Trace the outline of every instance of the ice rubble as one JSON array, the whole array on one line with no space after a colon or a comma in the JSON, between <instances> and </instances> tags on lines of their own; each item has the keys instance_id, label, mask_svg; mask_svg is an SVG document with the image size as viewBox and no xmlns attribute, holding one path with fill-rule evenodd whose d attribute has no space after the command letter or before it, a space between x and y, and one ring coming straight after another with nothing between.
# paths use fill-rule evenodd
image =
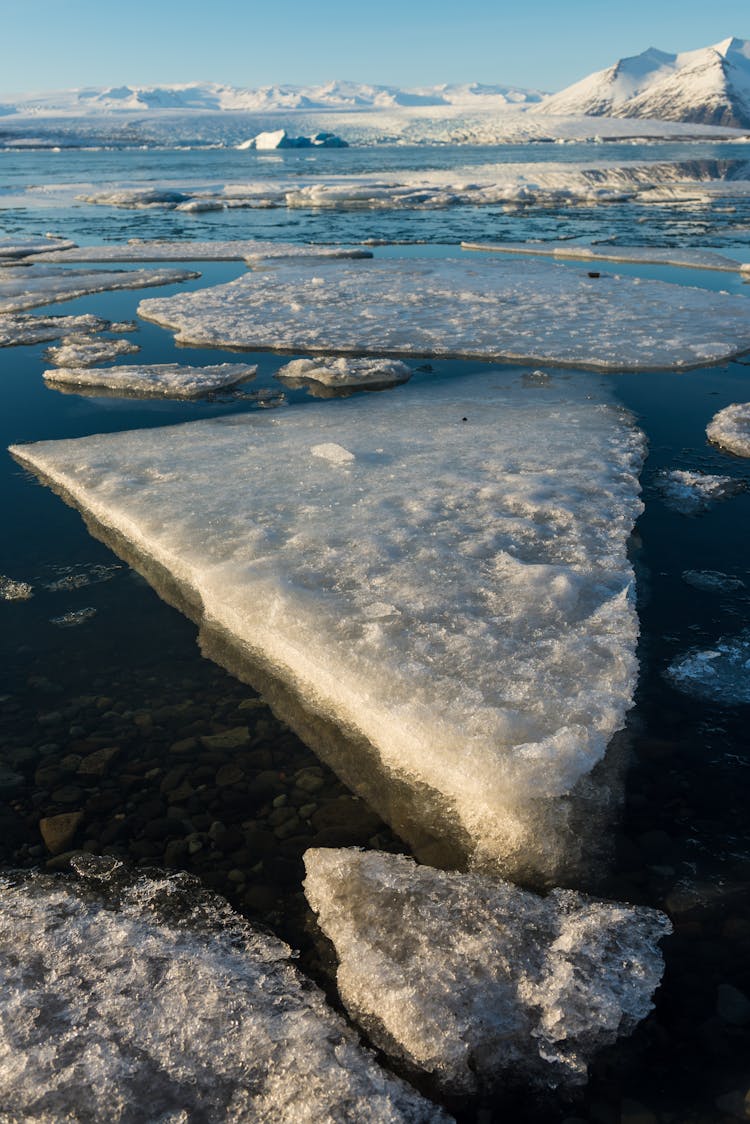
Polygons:
<instances>
[{"instance_id":1,"label":"ice rubble","mask_svg":"<svg viewBox=\"0 0 750 1124\"><path fill-rule=\"evenodd\" d=\"M717 413L705 429L710 441L721 448L742 457L750 457L750 402L731 404Z\"/></svg>"},{"instance_id":2,"label":"ice rubble","mask_svg":"<svg viewBox=\"0 0 750 1124\"><path fill-rule=\"evenodd\" d=\"M597 246L567 243L563 245L554 242L496 243L483 243L461 242L462 249L477 251L486 251L516 254L549 256L564 259L660 264L674 266L729 272L750 271L750 263L743 263L713 251L675 248L658 248L646 246Z\"/></svg>"},{"instance_id":3,"label":"ice rubble","mask_svg":"<svg viewBox=\"0 0 750 1124\"><path fill-rule=\"evenodd\" d=\"M6 314L0 315L0 347L8 346L29 345L61 338L67 335L79 333L93 333L116 328L106 320L90 314L74 316L38 316L31 314Z\"/></svg>"},{"instance_id":4,"label":"ice rubble","mask_svg":"<svg viewBox=\"0 0 750 1124\"><path fill-rule=\"evenodd\" d=\"M164 269L117 271L91 270L71 270L59 266L34 264L26 267L6 268L0 270L0 313L18 312L50 303L69 300L85 295L113 290L132 289L171 284L195 278L200 274L182 269Z\"/></svg>"},{"instance_id":5,"label":"ice rubble","mask_svg":"<svg viewBox=\"0 0 750 1124\"><path fill-rule=\"evenodd\" d=\"M321 356L315 359L300 359L291 361L276 372L276 378L301 386L308 380L332 389L356 387L381 387L403 383L411 377L412 369L403 362L383 359L349 358L330 356Z\"/></svg>"},{"instance_id":6,"label":"ice rubble","mask_svg":"<svg viewBox=\"0 0 750 1124\"><path fill-rule=\"evenodd\" d=\"M128 340L107 338L102 336L94 337L83 335L71 335L63 338L60 344L47 349L44 356L56 366L63 367L75 366L79 368L91 367L99 363L112 361L121 356L138 352L140 348L138 344Z\"/></svg>"},{"instance_id":7,"label":"ice rubble","mask_svg":"<svg viewBox=\"0 0 750 1124\"><path fill-rule=\"evenodd\" d=\"M730 476L710 474L688 470L666 470L657 475L655 482L666 505L679 513L687 515L695 515L704 513L716 502L730 497L745 489L746 485L744 481Z\"/></svg>"},{"instance_id":8,"label":"ice rubble","mask_svg":"<svg viewBox=\"0 0 750 1124\"><path fill-rule=\"evenodd\" d=\"M249 239L206 241L176 241L131 239L126 243L79 247L59 253L45 256L45 261L68 262L213 261L254 261L279 258L371 258L372 252L361 248L349 249L340 247L309 245Z\"/></svg>"},{"instance_id":9,"label":"ice rubble","mask_svg":"<svg viewBox=\"0 0 750 1124\"><path fill-rule=\"evenodd\" d=\"M712 647L705 649L694 648L674 660L665 671L666 678L680 691L726 706L731 706L750 703L750 631L746 630L736 636L720 638Z\"/></svg>"},{"instance_id":10,"label":"ice rubble","mask_svg":"<svg viewBox=\"0 0 750 1124\"><path fill-rule=\"evenodd\" d=\"M597 1050L631 1031L652 1008L651 996L660 982L664 963L657 942L672 930L666 916L651 909L592 899L572 891L554 890L545 898L484 876L451 873L417 865L405 856L352 849L311 849L305 853L305 893L324 933L334 944L339 962L336 982L346 1009L384 1052L433 1075L439 1085L450 1092L472 1092L523 1078L548 1086L585 1083L588 1063Z\"/></svg>"},{"instance_id":11,"label":"ice rubble","mask_svg":"<svg viewBox=\"0 0 750 1124\"><path fill-rule=\"evenodd\" d=\"M203 624L203 644L254 682L249 662L285 685L301 705L286 719L424 855L434 845L493 869L545 879L590 863L601 808L612 792L590 775L633 702L637 618L630 594L633 576L625 548L640 507L637 481L644 450L642 437L595 377L554 378L541 390L508 371L408 385L397 395L358 396L271 413L239 415L173 427L14 447L13 454L82 510L103 537ZM331 462L314 451L329 442L353 455L345 464ZM320 727L324 720L348 736L344 746Z\"/></svg>"},{"instance_id":12,"label":"ice rubble","mask_svg":"<svg viewBox=\"0 0 750 1124\"><path fill-rule=\"evenodd\" d=\"M223 363L204 367L175 364L125 365L109 368L68 367L44 372L45 381L57 387L70 387L93 393L100 390L138 396L158 396L168 398L194 398L253 379L257 371L257 365Z\"/></svg>"},{"instance_id":13,"label":"ice rubble","mask_svg":"<svg viewBox=\"0 0 750 1124\"><path fill-rule=\"evenodd\" d=\"M13 1108L13 1119L97 1121L125 1124L140 1120L256 1121L260 1124L357 1124L366 1119L380 1124L448 1122L447 1114L379 1067L341 1017L328 1007L320 991L293 968L287 945L252 928L219 899L211 899L185 876L125 879L107 871L107 861L81 857L73 863L84 877L75 881L47 875L5 876L0 880L0 973L3 1001L0 1023L0 1102Z\"/></svg>"},{"instance_id":14,"label":"ice rubble","mask_svg":"<svg viewBox=\"0 0 750 1124\"><path fill-rule=\"evenodd\" d=\"M168 298L141 301L139 315L173 329L180 343L359 354L447 356L541 362L597 369L678 369L718 362L750 348L750 324L744 298L661 282L606 276L594 279L559 265L531 260L520 262L483 256L458 259L393 259L351 264L330 262L311 270L283 263L226 284Z\"/></svg>"}]
</instances>

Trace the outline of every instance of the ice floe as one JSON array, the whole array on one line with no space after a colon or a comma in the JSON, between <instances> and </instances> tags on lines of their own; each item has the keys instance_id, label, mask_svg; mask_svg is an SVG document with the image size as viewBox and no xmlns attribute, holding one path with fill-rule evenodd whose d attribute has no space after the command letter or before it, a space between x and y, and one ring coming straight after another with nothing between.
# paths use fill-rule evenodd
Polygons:
<instances>
[{"instance_id":1,"label":"ice floe","mask_svg":"<svg viewBox=\"0 0 750 1124\"><path fill-rule=\"evenodd\" d=\"M461 242L462 248L468 250L497 252L538 256L550 256L563 259L607 261L626 263L649 263L728 272L750 271L750 263L744 263L713 251L696 249L658 248L647 246L597 246L568 243L563 245L553 242L527 243L483 243Z\"/></svg>"},{"instance_id":2,"label":"ice floe","mask_svg":"<svg viewBox=\"0 0 750 1124\"><path fill-rule=\"evenodd\" d=\"M726 706L750 703L750 631L746 631L735 636L722 638L709 648L695 648L671 662L665 674L668 680L682 692Z\"/></svg>"},{"instance_id":3,"label":"ice floe","mask_svg":"<svg viewBox=\"0 0 750 1124\"><path fill-rule=\"evenodd\" d=\"M361 387L382 387L404 383L411 377L412 369L402 362L394 360L322 356L315 359L300 359L291 361L276 372L276 378L298 386L303 385L309 381L334 390Z\"/></svg>"},{"instance_id":4,"label":"ice floe","mask_svg":"<svg viewBox=\"0 0 750 1124\"><path fill-rule=\"evenodd\" d=\"M75 247L76 242L49 234L39 237L0 237L0 261L7 260L19 260L31 256L47 252L65 250Z\"/></svg>"},{"instance_id":5,"label":"ice floe","mask_svg":"<svg viewBox=\"0 0 750 1124\"><path fill-rule=\"evenodd\" d=\"M274 700L308 741L425 855L433 845L493 869L559 880L559 871L587 866L596 853L602 807L612 798L611 780L591 775L631 705L636 676L637 623L626 543L641 508L637 483L644 453L643 437L595 377L553 378L546 390L524 386L518 372L492 372L407 386L397 395L360 396L177 426L14 447L13 454L85 513L90 526L173 598L201 622L203 646L224 645L216 657L247 678L268 674L300 703ZM313 451L331 445L344 452L321 456Z\"/></svg>"},{"instance_id":6,"label":"ice floe","mask_svg":"<svg viewBox=\"0 0 750 1124\"><path fill-rule=\"evenodd\" d=\"M716 502L734 496L747 487L744 481L730 476L711 474L689 470L666 470L656 475L655 482L665 503L674 510L687 515L694 515L704 513Z\"/></svg>"},{"instance_id":7,"label":"ice floe","mask_svg":"<svg viewBox=\"0 0 750 1124\"><path fill-rule=\"evenodd\" d=\"M42 316L22 314L0 314L0 346L29 345L61 338L71 334L93 333L108 330L115 330L115 326L106 320L91 314L85 314L77 316Z\"/></svg>"},{"instance_id":8,"label":"ice floe","mask_svg":"<svg viewBox=\"0 0 750 1124\"><path fill-rule=\"evenodd\" d=\"M293 967L287 945L258 931L184 876L118 878L116 861L82 857L73 862L83 876L74 881L45 875L5 875L0 881L0 977L2 981L3 1018L0 1022L0 1102L13 1108L13 1119L124 1123L145 1118L156 1121L204 1120L266 1124L428 1124L449 1121L448 1114L380 1067L340 1016L328 1007L321 992Z\"/></svg>"},{"instance_id":9,"label":"ice floe","mask_svg":"<svg viewBox=\"0 0 750 1124\"><path fill-rule=\"evenodd\" d=\"M681 575L683 580L692 587L713 593L735 593L745 588L745 581L719 571L705 570L684 570Z\"/></svg>"},{"instance_id":10,"label":"ice floe","mask_svg":"<svg viewBox=\"0 0 750 1124\"><path fill-rule=\"evenodd\" d=\"M708 425L706 429L707 436L712 443L738 456L750 457L750 402L731 404L717 413Z\"/></svg>"},{"instance_id":11,"label":"ice floe","mask_svg":"<svg viewBox=\"0 0 750 1124\"><path fill-rule=\"evenodd\" d=\"M18 312L50 303L69 300L89 294L114 290L131 289L171 284L199 277L195 272L179 269L167 269L116 271L92 270L73 270L53 265L33 265L25 267L0 269L0 313Z\"/></svg>"},{"instance_id":12,"label":"ice floe","mask_svg":"<svg viewBox=\"0 0 750 1124\"><path fill-rule=\"evenodd\" d=\"M121 356L136 353L140 350L139 344L123 339L112 339L101 336L72 335L64 337L58 345L48 348L44 355L47 360L60 367L69 367L74 366L78 368L91 367L99 363L112 361Z\"/></svg>"},{"instance_id":13,"label":"ice floe","mask_svg":"<svg viewBox=\"0 0 750 1124\"><path fill-rule=\"evenodd\" d=\"M315 272L283 263L226 284L168 298L141 301L139 314L175 331L178 342L202 345L407 356L448 356L541 362L599 369L676 369L715 363L750 348L750 323L744 298L661 282L606 276L594 279L559 265L529 260L523 262L480 256L457 259L393 259L351 264L332 262L318 265Z\"/></svg>"},{"instance_id":14,"label":"ice floe","mask_svg":"<svg viewBox=\"0 0 750 1124\"><path fill-rule=\"evenodd\" d=\"M109 368L68 367L44 372L45 381L57 387L70 387L91 392L102 390L136 396L157 396L169 398L194 398L253 379L257 371L257 365L223 363L218 365L200 367L176 364L126 365Z\"/></svg>"},{"instance_id":15,"label":"ice floe","mask_svg":"<svg viewBox=\"0 0 750 1124\"><path fill-rule=\"evenodd\" d=\"M96 608L90 606L74 610L70 610L57 616L50 618L50 623L65 628L77 627L85 623L93 618L97 612Z\"/></svg>"},{"instance_id":16,"label":"ice floe","mask_svg":"<svg viewBox=\"0 0 750 1124\"><path fill-rule=\"evenodd\" d=\"M27 600L33 595L32 585L26 582L13 579L0 573L0 600L8 601Z\"/></svg>"},{"instance_id":17,"label":"ice floe","mask_svg":"<svg viewBox=\"0 0 750 1124\"><path fill-rule=\"evenodd\" d=\"M77 247L54 255L46 255L45 260L61 263L70 262L113 262L188 261L255 261L279 258L371 258L373 252L360 248L347 249L343 247L279 242L250 239L204 241L177 241L132 239L125 243ZM102 198L96 201L106 201L107 193L103 193Z\"/></svg>"},{"instance_id":18,"label":"ice floe","mask_svg":"<svg viewBox=\"0 0 750 1124\"><path fill-rule=\"evenodd\" d=\"M48 592L56 593L69 592L92 585L110 581L123 571L123 567L118 564L91 563L76 567L65 566L57 567L55 572L58 576L43 581L43 588Z\"/></svg>"},{"instance_id":19,"label":"ice floe","mask_svg":"<svg viewBox=\"0 0 750 1124\"><path fill-rule=\"evenodd\" d=\"M545 899L502 881L419 866L404 856L351 849L307 850L305 893L338 957L337 987L347 1010L383 1051L431 1075L448 1091L472 1092L523 1078L548 1086L585 1083L588 1063L597 1050L633 1030L653 1007L651 999L664 971L658 941L672 930L667 917L656 910L589 898L572 891L553 890Z\"/></svg>"}]
</instances>

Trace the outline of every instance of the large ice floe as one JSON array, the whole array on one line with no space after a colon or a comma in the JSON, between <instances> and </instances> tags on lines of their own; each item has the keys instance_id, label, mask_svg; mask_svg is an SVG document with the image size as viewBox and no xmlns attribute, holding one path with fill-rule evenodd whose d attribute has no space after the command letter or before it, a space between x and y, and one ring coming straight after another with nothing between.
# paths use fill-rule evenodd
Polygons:
<instances>
[{"instance_id":1,"label":"large ice floe","mask_svg":"<svg viewBox=\"0 0 750 1124\"><path fill-rule=\"evenodd\" d=\"M347 248L335 246L309 245L249 239L204 241L181 241L132 239L125 243L76 247L59 253L45 255L45 261L63 262L103 262L182 261L253 261L282 258L371 258L373 252L360 248Z\"/></svg>"},{"instance_id":2,"label":"large ice floe","mask_svg":"<svg viewBox=\"0 0 750 1124\"><path fill-rule=\"evenodd\" d=\"M250 380L257 373L257 365L226 363L202 367L176 364L126 365L109 368L72 367L45 371L43 376L47 382L58 388L69 388L81 393L95 394L101 391L141 397L194 398Z\"/></svg>"},{"instance_id":3,"label":"large ice floe","mask_svg":"<svg viewBox=\"0 0 750 1124\"><path fill-rule=\"evenodd\" d=\"M717 502L731 497L746 489L747 485L744 480L725 475L711 474L689 470L663 470L656 476L655 483L666 505L679 513L686 515L697 515L705 513Z\"/></svg>"},{"instance_id":4,"label":"large ice floe","mask_svg":"<svg viewBox=\"0 0 750 1124\"><path fill-rule=\"evenodd\" d=\"M710 441L721 448L738 456L750 457L750 402L732 404L719 411L713 418L706 428L706 433Z\"/></svg>"},{"instance_id":5,"label":"large ice floe","mask_svg":"<svg viewBox=\"0 0 750 1124\"><path fill-rule=\"evenodd\" d=\"M123 339L113 339L102 336L77 335L65 336L59 344L46 350L45 356L49 361L60 367L92 367L99 363L112 361L124 355L137 353L140 349L139 345L131 341Z\"/></svg>"},{"instance_id":6,"label":"large ice floe","mask_svg":"<svg viewBox=\"0 0 750 1124\"><path fill-rule=\"evenodd\" d=\"M733 706L750 703L750 629L735 636L724 637L708 648L694 648L674 660L666 670L666 677L674 687L685 693L725 706Z\"/></svg>"},{"instance_id":7,"label":"large ice floe","mask_svg":"<svg viewBox=\"0 0 750 1124\"><path fill-rule=\"evenodd\" d=\"M91 314L64 316L41 316L20 313L0 315L0 346L29 345L61 338L68 335L99 332L112 328L109 321Z\"/></svg>"},{"instance_id":8,"label":"large ice floe","mask_svg":"<svg viewBox=\"0 0 750 1124\"><path fill-rule=\"evenodd\" d=\"M585 1083L588 1063L597 1050L630 1032L652 1009L651 998L662 977L663 959L657 942L672 930L667 917L656 910L589 898L570 890L553 890L545 899L507 883L478 875L449 873L420 865L403 856L352 849L311 849L305 853L305 893L338 957L337 988L350 1015L387 1054L428 1073L448 1092L473 1092L514 1081L531 1081L546 1086Z\"/></svg>"},{"instance_id":9,"label":"large ice floe","mask_svg":"<svg viewBox=\"0 0 750 1124\"><path fill-rule=\"evenodd\" d=\"M628 263L658 264L726 272L750 271L750 263L744 263L713 251L700 249L662 248L648 246L592 245L570 243L562 244L553 242L497 243L483 243L461 242L462 248L468 250L553 257L563 259L605 261Z\"/></svg>"},{"instance_id":10,"label":"large ice floe","mask_svg":"<svg viewBox=\"0 0 750 1124\"><path fill-rule=\"evenodd\" d=\"M588 867L602 838L600 818L616 790L604 753L633 701L637 625L627 544L640 509L638 478L644 452L644 438L595 377L552 377L541 389L509 371L408 384L396 395L358 396L261 414L245 414L171 427L14 447L13 454L81 510L93 530L201 624L203 650L255 685L312 746L424 856L549 881Z\"/></svg>"},{"instance_id":11,"label":"large ice floe","mask_svg":"<svg viewBox=\"0 0 750 1124\"><path fill-rule=\"evenodd\" d=\"M0 1101L16 1120L110 1122L201 1120L271 1124L357 1124L365 1120L383 1124L429 1124L450 1119L445 1112L380 1067L340 1016L329 1009L321 992L291 965L289 947L252 927L185 876L119 878L115 862L86 856L73 861L81 876L77 880L41 875L5 875L0 881L0 976L3 998L0 1025Z\"/></svg>"},{"instance_id":12,"label":"large ice floe","mask_svg":"<svg viewBox=\"0 0 750 1124\"><path fill-rule=\"evenodd\" d=\"M398 360L321 356L315 359L300 359L291 361L276 372L276 378L297 386L314 383L332 390L389 386L406 382L411 377L412 368Z\"/></svg>"},{"instance_id":13,"label":"large ice floe","mask_svg":"<svg viewBox=\"0 0 750 1124\"><path fill-rule=\"evenodd\" d=\"M320 263L314 270L283 263L225 284L167 298L141 301L139 314L175 331L179 343L331 353L448 356L541 362L599 369L678 369L714 363L750 348L750 323L744 298L660 282L608 276L593 278L560 265L534 261L520 262L482 256L457 259L394 259L357 263Z\"/></svg>"},{"instance_id":14,"label":"large ice floe","mask_svg":"<svg viewBox=\"0 0 750 1124\"><path fill-rule=\"evenodd\" d=\"M200 274L182 269L162 269L118 271L92 270L73 270L46 264L34 264L29 266L6 267L0 270L0 313L14 313L55 302L65 301L89 294L122 289L132 289L171 284L195 278Z\"/></svg>"}]
</instances>

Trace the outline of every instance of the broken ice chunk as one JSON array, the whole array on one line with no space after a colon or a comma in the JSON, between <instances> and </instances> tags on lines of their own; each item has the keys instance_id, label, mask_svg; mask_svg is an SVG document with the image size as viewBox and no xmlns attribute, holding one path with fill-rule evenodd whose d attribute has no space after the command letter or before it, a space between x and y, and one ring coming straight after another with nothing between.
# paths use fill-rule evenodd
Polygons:
<instances>
[{"instance_id":1,"label":"broken ice chunk","mask_svg":"<svg viewBox=\"0 0 750 1124\"><path fill-rule=\"evenodd\" d=\"M670 470L661 472L656 479L656 483L667 506L682 514L689 515L701 514L709 509L714 502L728 498L745 489L746 485L744 481L728 476L707 474L700 472L685 470Z\"/></svg>"},{"instance_id":2,"label":"broken ice chunk","mask_svg":"<svg viewBox=\"0 0 750 1124\"><path fill-rule=\"evenodd\" d=\"M750 402L732 404L717 413L707 427L706 432L710 441L721 448L742 457L750 457Z\"/></svg>"},{"instance_id":3,"label":"broken ice chunk","mask_svg":"<svg viewBox=\"0 0 750 1124\"><path fill-rule=\"evenodd\" d=\"M225 363L202 367L175 364L125 365L109 368L68 367L44 372L44 380L58 388L74 388L77 392L95 394L102 391L137 397L194 398L250 380L257 373L257 365Z\"/></svg>"},{"instance_id":4,"label":"broken ice chunk","mask_svg":"<svg viewBox=\"0 0 750 1124\"><path fill-rule=\"evenodd\" d=\"M355 460L355 455L339 444L332 442L328 442L312 446L310 450L313 455L336 465L344 465L349 464Z\"/></svg>"},{"instance_id":5,"label":"broken ice chunk","mask_svg":"<svg viewBox=\"0 0 750 1124\"><path fill-rule=\"evenodd\" d=\"M681 574L683 581L695 588L714 593L727 593L736 592L745 588L745 584L741 579L733 577L719 571L712 571L686 570Z\"/></svg>"},{"instance_id":6,"label":"broken ice chunk","mask_svg":"<svg viewBox=\"0 0 750 1124\"><path fill-rule=\"evenodd\" d=\"M110 325L109 321L90 314L75 316L39 316L31 314L6 314L0 315L0 346L30 345L60 338L72 334L92 333L107 330L117 330L116 325Z\"/></svg>"},{"instance_id":7,"label":"broken ice chunk","mask_svg":"<svg viewBox=\"0 0 750 1124\"><path fill-rule=\"evenodd\" d=\"M744 631L736 636L722 638L710 648L704 649L695 648L674 660L666 670L665 675L672 685L684 693L709 700L725 706L730 706L750 703L750 631Z\"/></svg>"},{"instance_id":8,"label":"broken ice chunk","mask_svg":"<svg viewBox=\"0 0 750 1124\"><path fill-rule=\"evenodd\" d=\"M275 377L282 380L290 381L297 385L303 385L308 380L316 382L332 389L358 387L383 387L403 383L411 377L412 369L402 362L394 360L322 356L316 359L300 359L291 361L278 370Z\"/></svg>"},{"instance_id":9,"label":"broken ice chunk","mask_svg":"<svg viewBox=\"0 0 750 1124\"><path fill-rule=\"evenodd\" d=\"M572 891L553 890L545 899L509 884L473 874L451 873L417 865L405 856L348 849L311 849L305 853L305 893L324 933L333 942L339 961L337 984L347 1010L383 1051L429 1073L446 1091L475 1092L514 1078L536 1081L546 1086L584 1083L589 1062L598 1049L631 1032L652 1008L652 997L664 969L657 942L672 930L667 917L655 910L589 898Z\"/></svg>"},{"instance_id":10,"label":"broken ice chunk","mask_svg":"<svg viewBox=\"0 0 750 1124\"><path fill-rule=\"evenodd\" d=\"M112 361L121 356L138 352L140 349L139 345L125 339L110 339L103 337L94 338L81 335L65 336L59 345L47 349L44 357L59 367L75 367L79 368L92 367L99 363Z\"/></svg>"},{"instance_id":11,"label":"broken ice chunk","mask_svg":"<svg viewBox=\"0 0 750 1124\"><path fill-rule=\"evenodd\" d=\"M50 622L58 626L67 628L76 627L95 617L97 610L90 606L76 610L72 610L56 617L50 618Z\"/></svg>"},{"instance_id":12,"label":"broken ice chunk","mask_svg":"<svg viewBox=\"0 0 750 1124\"><path fill-rule=\"evenodd\" d=\"M27 600L33 595L32 586L26 582L15 580L5 575L0 574L0 600L10 601Z\"/></svg>"}]
</instances>

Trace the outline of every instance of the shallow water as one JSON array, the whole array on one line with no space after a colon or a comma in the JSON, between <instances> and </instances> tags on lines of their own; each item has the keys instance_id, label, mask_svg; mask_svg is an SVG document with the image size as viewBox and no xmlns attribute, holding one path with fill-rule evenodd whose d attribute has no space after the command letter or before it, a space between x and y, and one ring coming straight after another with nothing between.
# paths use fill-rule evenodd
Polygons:
<instances>
[{"instance_id":1,"label":"shallow water","mask_svg":"<svg viewBox=\"0 0 750 1124\"><path fill-rule=\"evenodd\" d=\"M81 807L86 813L76 843L122 855L137 863L185 867L302 949L303 966L324 981L331 965L300 892L301 854L310 844L355 844L398 849L403 846L243 685L199 655L194 627L88 534L79 516L5 456L0 467L0 486L5 512L0 572L34 586L31 600L0 603L0 647L7 676L0 701L3 717L0 793L6 798L0 843L4 865L41 866L47 859L38 831L39 818ZM606 1052L595 1065L589 1087L569 1104L561 1095L541 1104L510 1093L485 1106L483 1121L581 1119L610 1124L649 1109L659 1123L732 1120L727 1093L743 1096L750 1083L747 1061L750 1032L727 1006L727 985L750 995L750 844L746 813L750 784L747 707L716 706L678 692L663 675L673 657L747 628L750 575L747 541L750 489L691 517L669 509L657 485L660 470L686 469L750 479L750 463L721 453L706 442L705 425L719 408L748 398L750 368L742 361L680 374L601 375L646 431L651 451L643 475L645 511L638 524L635 552L642 633L640 687L628 727L633 751L614 867L600 892L669 910L676 934L665 946L667 971L655 1011L631 1039ZM514 214L466 209L410 214L235 212L196 216L159 212L120 212L81 204L48 212L0 211L0 233L36 232L46 228L87 241L129 237L260 237L354 241L370 236L430 238L430 246L375 248L376 255L455 254L458 237L527 238L569 230L586 239L621 231L622 241L713 246L741 256L748 231L730 232L725 211L623 206ZM242 392L279 388L272 373L290 357L242 354L260 367L256 378L235 394L201 402L143 401L61 394L43 384L44 345L0 350L2 444L174 423L260 407ZM26 182L66 177L71 181L166 176L196 155L168 153L5 154L1 160ZM170 333L144 322L131 338L141 344L140 362L237 362L237 353L175 347ZM609 271L749 294L738 276L666 267L616 265ZM103 294L53 306L50 312L91 312L116 320L131 319L147 291ZM744 582L744 587L713 593L684 582L684 570L717 571ZM344 150L351 169L417 159L416 153ZM241 264L200 263L201 278L188 288L228 280L245 272ZM443 360L415 379L456 378L487 365ZM101 774L79 774L81 758L108 746L119 749ZM248 154L217 153L210 177L230 176L229 167ZM215 734L247 726L251 732L240 747L209 740ZM426 162L475 159L471 150L418 153ZM51 619L90 608L97 611L77 625L56 625ZM477 1119L477 1104L452 1105L462 1119ZM558 146L532 146L541 159L562 156ZM287 390L287 399L302 407L311 400L303 390ZM315 153L327 171L342 153Z\"/></svg>"}]
</instances>

